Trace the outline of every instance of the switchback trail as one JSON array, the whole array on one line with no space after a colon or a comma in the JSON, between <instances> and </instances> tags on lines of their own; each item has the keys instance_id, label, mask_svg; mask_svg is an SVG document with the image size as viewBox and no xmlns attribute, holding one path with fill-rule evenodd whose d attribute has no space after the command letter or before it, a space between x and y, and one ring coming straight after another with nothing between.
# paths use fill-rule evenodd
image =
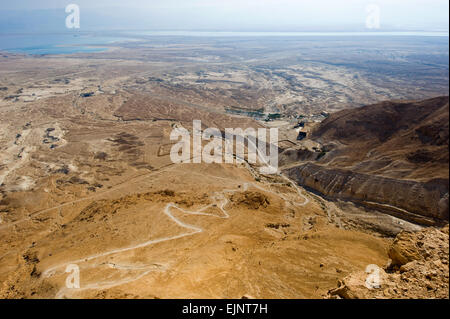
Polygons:
<instances>
[{"instance_id":1,"label":"switchback trail","mask_svg":"<svg viewBox=\"0 0 450 319\"><path fill-rule=\"evenodd\" d=\"M177 210L186 215L199 215L224 219L228 219L230 216L225 208L229 202L227 195L231 195L237 192L247 191L251 187L273 194L288 202L291 201L281 194L265 188L255 183L245 183L243 188L227 189L221 191L213 194L213 203L203 207L196 211L185 210L172 202L167 204L162 212L179 226L184 227L187 231L177 235L155 239L151 240L127 247L115 249L74 260L53 266L43 271L42 276L46 278L52 277L58 273L62 273L68 265L74 264L78 265L92 260L141 248L194 235L205 231L202 228L183 222L174 215L172 211ZM155 267L153 264L148 267L142 266L125 266L116 265L115 269L124 270L141 270L143 272L130 278L85 285L77 289L62 288L54 297L60 298L66 295L89 289L105 289L132 282L138 280L153 271L157 271L166 268L162 267ZM301 193L301 190L292 181L280 174L283 177L294 186L299 196L303 197L303 202L293 204L299 206L304 206L309 203L309 199ZM221 216L205 212L212 207L217 207L221 212ZM104 264L100 263L90 267L97 267Z\"/></svg>"}]
</instances>

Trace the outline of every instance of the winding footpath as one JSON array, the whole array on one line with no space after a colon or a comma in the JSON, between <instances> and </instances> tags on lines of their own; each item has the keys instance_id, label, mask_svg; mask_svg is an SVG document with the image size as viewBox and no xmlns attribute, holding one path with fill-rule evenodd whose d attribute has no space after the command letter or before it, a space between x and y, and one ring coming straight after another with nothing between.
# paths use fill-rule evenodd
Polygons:
<instances>
[{"instance_id":1,"label":"winding footpath","mask_svg":"<svg viewBox=\"0 0 450 319\"><path fill-rule=\"evenodd\" d=\"M127 247L115 249L59 264L45 270L42 274L43 278L48 278L65 271L65 267L72 264L81 264L92 260L141 248L194 235L205 231L202 228L183 222L173 214L173 210L177 210L187 215L196 215L212 217L224 219L228 219L230 216L225 208L229 202L227 195L231 195L237 192L247 191L251 186L262 191L273 194L288 202L292 202L288 198L281 194L265 188L255 183L245 183L242 188L230 189L226 189L213 195L214 203L208 205L196 211L192 211L186 210L171 202L166 205L163 211L164 214L179 226L185 228L186 232L173 236L160 238L151 240ZM114 265L114 269L129 271L142 271L139 274L126 279L83 285L83 287L77 289L73 288L70 289L65 287L59 290L54 298L62 298L77 292L92 289L100 290L101 289L106 289L125 284L138 280L151 272L165 270L166 268L162 266L154 266L157 264L153 264L148 266L136 266L130 265L126 266L120 265ZM298 195L304 199L300 204L296 202L291 204L298 206L304 206L309 203L309 199L303 195L299 187L288 178L281 174L278 174L295 188ZM206 212L209 208L216 207L221 211L221 215L212 214ZM100 263L89 267L98 267L106 263Z\"/></svg>"},{"instance_id":2,"label":"winding footpath","mask_svg":"<svg viewBox=\"0 0 450 319\"><path fill-rule=\"evenodd\" d=\"M49 278L59 274L63 274L68 265L85 263L100 258L146 247L160 243L171 241L194 235L205 231L202 228L189 224L183 222L174 215L172 211L176 210L186 215L197 215L224 219L228 219L230 216L225 208L229 202L227 195L231 195L237 192L247 191L251 187L274 195L295 206L305 206L311 201L303 193L296 183L280 172L276 172L278 176L292 186L295 190L297 196L303 199L302 202L294 202L282 194L271 190L260 185L262 183L244 183L243 188L239 187L235 189L226 189L213 194L214 203L206 206L196 211L189 211L182 208L172 202L167 204L162 212L177 225L187 230L186 232L176 235L149 240L138 244L126 247L114 249L104 252L95 254L53 266L42 272L42 278ZM131 271L141 272L137 275L124 279L86 284L77 289L63 287L56 293L55 298L63 298L84 290L95 289L97 290L106 289L125 284L138 280L142 278L151 272L165 270L165 266L156 264L144 265L121 265L103 262L91 265L84 266L84 268L94 268L106 265L114 269L130 272ZM116 185L111 189L94 195L65 203L33 213L26 218L0 226L0 230L6 228L16 225L44 213L95 198L123 187L128 184L130 181ZM205 212L212 207L216 207L221 211L221 216ZM259 151L256 147L260 161L268 167L270 166L265 157ZM259 175L254 170L244 159L248 171L255 177ZM158 172L151 172L134 178L134 181L147 177ZM283 183L271 183L274 185ZM233 179L228 180L235 182Z\"/></svg>"}]
</instances>

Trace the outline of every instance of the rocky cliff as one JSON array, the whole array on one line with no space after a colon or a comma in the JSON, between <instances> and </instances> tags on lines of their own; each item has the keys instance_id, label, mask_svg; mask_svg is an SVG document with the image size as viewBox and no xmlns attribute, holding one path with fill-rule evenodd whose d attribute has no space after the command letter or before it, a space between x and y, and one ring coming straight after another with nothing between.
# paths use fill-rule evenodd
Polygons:
<instances>
[{"instance_id":1,"label":"rocky cliff","mask_svg":"<svg viewBox=\"0 0 450 319\"><path fill-rule=\"evenodd\" d=\"M380 299L431 298L449 299L449 230L448 225L441 229L428 228L420 232L403 232L398 234L389 249L388 254L390 261L384 268L373 265L364 271L356 272L351 274L338 283L338 287L333 289L328 292L327 298L360 299Z\"/></svg>"},{"instance_id":2,"label":"rocky cliff","mask_svg":"<svg viewBox=\"0 0 450 319\"><path fill-rule=\"evenodd\" d=\"M286 165L285 173L302 185L330 198L350 201L409 220L426 225L441 224L448 222L449 156L448 146L449 140L449 101L448 97L441 97L423 101L385 102L356 109L346 110L333 114L315 129L311 139L323 145L322 152L316 153L303 150L287 151L279 157L282 165Z\"/></svg>"},{"instance_id":3,"label":"rocky cliff","mask_svg":"<svg viewBox=\"0 0 450 319\"><path fill-rule=\"evenodd\" d=\"M362 205L386 212L401 218L422 224L432 225L436 223L440 224L448 220L448 181L441 179L436 179L425 182L421 182L409 180L399 180L391 178L354 172L349 170L333 168L328 169L312 163L305 164L284 171L290 178L307 187L327 197L334 199L350 200Z\"/></svg>"}]
</instances>

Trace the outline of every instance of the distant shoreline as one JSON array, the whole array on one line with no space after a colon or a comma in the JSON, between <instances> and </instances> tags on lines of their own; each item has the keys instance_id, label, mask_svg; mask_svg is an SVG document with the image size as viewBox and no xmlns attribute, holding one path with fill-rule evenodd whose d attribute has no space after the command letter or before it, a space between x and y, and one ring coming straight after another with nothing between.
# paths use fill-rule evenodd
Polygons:
<instances>
[{"instance_id":1,"label":"distant shoreline","mask_svg":"<svg viewBox=\"0 0 450 319\"><path fill-rule=\"evenodd\" d=\"M386 37L415 37L448 38L448 32L413 31L403 32L379 32L375 31L361 32L256 32L212 31L172 31L118 30L108 32L82 31L58 33L37 33L33 34L23 33L19 34L9 33L0 33L0 51L12 53L17 53L33 55L55 55L85 53L98 53L107 51L112 44L140 41L147 41L152 38L170 37L179 38L286 38L294 39L299 38L335 38L356 37L363 38Z\"/></svg>"},{"instance_id":2,"label":"distant shoreline","mask_svg":"<svg viewBox=\"0 0 450 319\"><path fill-rule=\"evenodd\" d=\"M421 36L444 37L449 37L449 31L398 31L386 32L378 31L356 32L277 32L245 32L223 31L123 31L120 33L149 36L181 36L220 37L247 36L264 37L269 36L281 37L288 36L286 37L323 36Z\"/></svg>"}]
</instances>

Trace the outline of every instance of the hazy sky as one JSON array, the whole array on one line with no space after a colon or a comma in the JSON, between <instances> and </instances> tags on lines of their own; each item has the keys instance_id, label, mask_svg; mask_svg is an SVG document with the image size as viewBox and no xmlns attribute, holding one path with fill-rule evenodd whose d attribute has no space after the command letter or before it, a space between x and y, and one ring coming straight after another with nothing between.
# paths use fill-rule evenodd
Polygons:
<instances>
[{"instance_id":1,"label":"hazy sky","mask_svg":"<svg viewBox=\"0 0 450 319\"><path fill-rule=\"evenodd\" d=\"M381 28L412 29L430 30L443 29L448 30L449 17L448 13L449 5L448 0L335 0L125 0L26 0L10 1L2 0L0 12L11 10L33 10L58 9L64 14L63 8L68 4L73 3L80 5L82 26L96 28L119 28L184 29L269 30L286 30L299 31L303 28L345 29L359 27L363 28L367 17L366 8L367 4L377 4L380 9Z\"/></svg>"}]
</instances>

